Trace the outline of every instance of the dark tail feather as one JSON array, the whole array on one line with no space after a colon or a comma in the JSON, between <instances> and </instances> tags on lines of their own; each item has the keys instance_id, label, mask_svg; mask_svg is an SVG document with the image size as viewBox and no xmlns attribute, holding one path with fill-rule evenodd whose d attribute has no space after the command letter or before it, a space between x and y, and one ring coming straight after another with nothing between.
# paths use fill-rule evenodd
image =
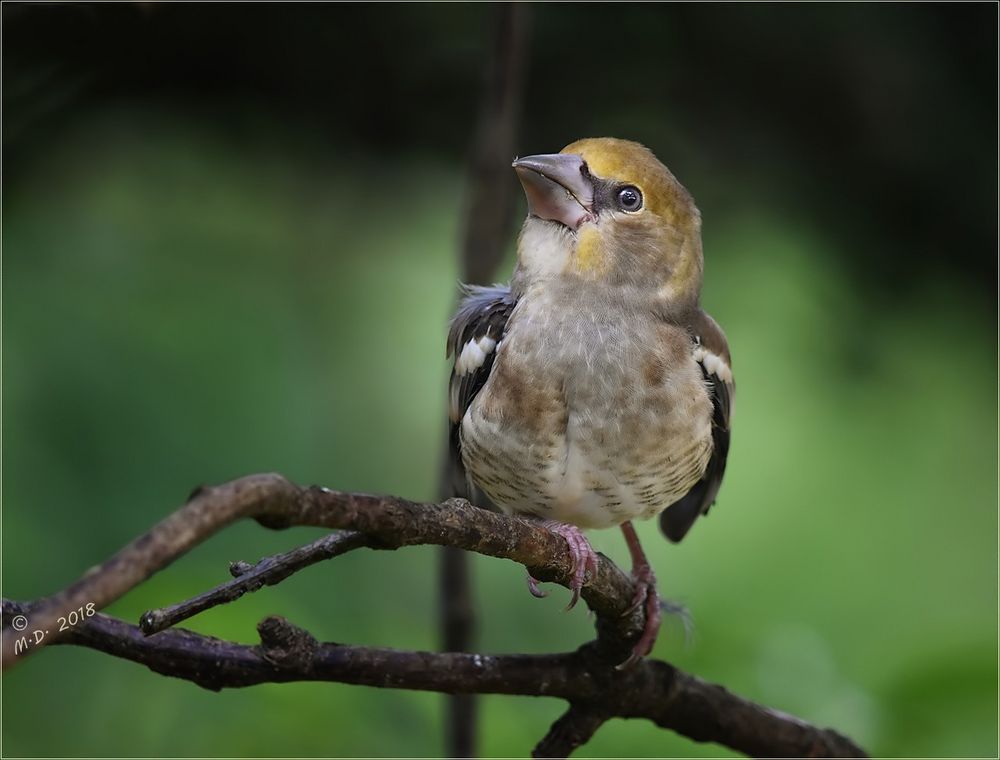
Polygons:
<instances>
[{"instance_id":1,"label":"dark tail feather","mask_svg":"<svg viewBox=\"0 0 1000 760\"><path fill-rule=\"evenodd\" d=\"M687 494L662 512L659 519L662 532L672 542L676 543L682 540L704 508L706 493L709 484L707 480L703 479L696 484Z\"/></svg>"}]
</instances>

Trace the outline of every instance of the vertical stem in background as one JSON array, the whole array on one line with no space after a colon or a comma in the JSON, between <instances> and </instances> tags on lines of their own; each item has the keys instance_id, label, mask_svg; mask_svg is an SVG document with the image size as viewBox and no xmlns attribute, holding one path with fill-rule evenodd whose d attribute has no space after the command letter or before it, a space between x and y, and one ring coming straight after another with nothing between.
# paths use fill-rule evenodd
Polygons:
<instances>
[{"instance_id":1,"label":"vertical stem in background","mask_svg":"<svg viewBox=\"0 0 1000 760\"><path fill-rule=\"evenodd\" d=\"M443 547L440 551L441 561L440 570L442 646L444 652L470 652L476 647L476 618L473 600L469 553L452 547ZM477 756L477 696L472 694L446 695L445 742L446 755L453 758L471 758Z\"/></svg>"},{"instance_id":2,"label":"vertical stem in background","mask_svg":"<svg viewBox=\"0 0 1000 760\"><path fill-rule=\"evenodd\" d=\"M508 242L518 186L511 167L516 148L516 134L520 117L529 6L520 2L495 6L493 24L495 31L492 55L487 68L482 101L468 169L465 213L460 253L464 280L473 283L486 283L492 280Z\"/></svg>"},{"instance_id":3,"label":"vertical stem in background","mask_svg":"<svg viewBox=\"0 0 1000 760\"><path fill-rule=\"evenodd\" d=\"M486 284L494 278L509 237L516 192L510 166L515 153L515 138L519 122L529 6L521 3L507 3L491 8L492 26L495 31L490 59L485 74L482 99L466 180L466 205L460 249L461 277L464 282ZM440 579L442 644L445 651L471 651L475 642L475 618L468 553L445 547L441 552ZM447 696L446 751L451 757L475 757L477 748L477 717L475 695ZM443 498L451 496L447 462L442 471L441 489Z\"/></svg>"}]
</instances>

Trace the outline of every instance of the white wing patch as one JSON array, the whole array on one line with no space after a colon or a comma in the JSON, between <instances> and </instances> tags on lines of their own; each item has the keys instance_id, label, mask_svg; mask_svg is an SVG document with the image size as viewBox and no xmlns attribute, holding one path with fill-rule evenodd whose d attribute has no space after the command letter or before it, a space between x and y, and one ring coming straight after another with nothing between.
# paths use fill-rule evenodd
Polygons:
<instances>
[{"instance_id":1,"label":"white wing patch","mask_svg":"<svg viewBox=\"0 0 1000 760\"><path fill-rule=\"evenodd\" d=\"M694 352L694 356L695 360L702 364L708 373L714 374L727 383L732 383L733 379L732 371L727 362L721 357L705 348L703 345L696 345Z\"/></svg>"},{"instance_id":2,"label":"white wing patch","mask_svg":"<svg viewBox=\"0 0 1000 760\"><path fill-rule=\"evenodd\" d=\"M472 339L465 344L455 363L455 374L461 376L471 373L482 367L487 357L496 348L496 341L487 335L477 339Z\"/></svg>"}]
</instances>

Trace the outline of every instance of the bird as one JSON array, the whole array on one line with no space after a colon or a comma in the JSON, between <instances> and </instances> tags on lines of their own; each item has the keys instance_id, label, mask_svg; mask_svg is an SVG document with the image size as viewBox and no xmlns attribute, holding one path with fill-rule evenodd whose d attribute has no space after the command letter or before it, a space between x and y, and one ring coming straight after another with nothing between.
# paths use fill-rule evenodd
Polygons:
<instances>
[{"instance_id":1,"label":"bird","mask_svg":"<svg viewBox=\"0 0 1000 760\"><path fill-rule=\"evenodd\" d=\"M450 449L456 488L511 515L532 519L565 539L572 564L570 608L597 570L597 556L583 531L620 526L630 553L636 592L630 610L644 606L645 623L624 666L649 655L660 630L660 604L655 577L632 522L656 517L668 541L679 542L716 500L727 464L735 387L728 341L718 323L700 307L703 267L700 213L688 191L646 146L633 141L606 137L577 140L556 153L525 156L512 162L527 199L528 213L518 236L516 264L508 285L462 286L462 297L448 328L447 353L453 360L449 384ZM544 596L529 573L528 587L535 596Z\"/></svg>"}]
</instances>

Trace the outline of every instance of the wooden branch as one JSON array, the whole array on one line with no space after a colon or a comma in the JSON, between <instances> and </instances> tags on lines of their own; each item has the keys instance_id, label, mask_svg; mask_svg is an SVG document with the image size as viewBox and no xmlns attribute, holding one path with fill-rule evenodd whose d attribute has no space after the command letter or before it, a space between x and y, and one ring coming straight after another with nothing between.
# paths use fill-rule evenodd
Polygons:
<instances>
[{"instance_id":1,"label":"wooden branch","mask_svg":"<svg viewBox=\"0 0 1000 760\"><path fill-rule=\"evenodd\" d=\"M370 686L465 694L472 693L559 697L571 701L570 711L560 719L534 752L537 757L564 756L585 742L603 722L612 717L647 719L697 741L715 742L754 756L821 757L864 757L863 751L837 732L812 726L789 715L757 705L659 661L647 659L631 670L621 672L610 666L592 643L575 652L551 655L491 655L405 651L317 642L310 634L279 617L268 617L257 626L262 644L253 646L223 641L177 628L148 637L137 627L98 612L68 632L56 643L82 646L145 665L157 673L188 680L210 690L295 681L327 681ZM33 619L38 606L3 600L3 617L5 626L18 614Z\"/></svg>"},{"instance_id":2,"label":"wooden branch","mask_svg":"<svg viewBox=\"0 0 1000 760\"><path fill-rule=\"evenodd\" d=\"M317 546L325 540L328 555L361 545L383 550L421 544L450 546L519 562L540 580L568 584L572 570L564 539L531 522L475 508L462 499L429 505L396 498L299 487L276 474L250 476L213 488L200 488L184 506L63 591L27 605L4 600L3 665L8 668L47 644L62 642L90 647L147 665L156 672L189 680L211 690L270 682L314 680L445 692L451 694L497 693L560 697L570 702L570 709L535 750L541 754L568 753L590 737L606 717L645 718L698 741L712 741L757 756L863 756L862 750L840 735L748 701L658 661L648 659L625 671L616 669L643 628L642 609L628 612L633 594L633 581L602 555L596 576L583 588L582 598L595 613L597 638L573 653L540 656L410 652L322 643L280 618L266 618L258 628L262 643L254 648L174 629L147 636L138 628L96 612L204 539L238 518L251 517L270 529L309 525L357 532L326 539L272 560L296 556L292 564L266 563L255 579L287 577L290 566L323 553ZM60 632L57 620L81 609L79 617ZM213 599L223 599L234 590L215 591ZM30 635L37 630L50 632L39 640Z\"/></svg>"},{"instance_id":3,"label":"wooden branch","mask_svg":"<svg viewBox=\"0 0 1000 760\"><path fill-rule=\"evenodd\" d=\"M568 584L572 570L564 539L540 527L537 523L479 509L458 498L439 504L418 503L396 497L337 492L317 487L303 488L274 473L248 476L213 488L199 488L185 505L64 590L41 601L32 621L33 626L53 631L44 641L47 645L59 637L57 617L89 604L101 609L222 528L240 518L252 518L271 529L306 526L354 530L364 533L373 548L391 549L422 544L447 546L512 560L525 566L537 580ZM583 590L582 597L596 614L598 631L609 657L624 658L643 625L641 609L625 615L632 595L632 579L602 556L597 575ZM14 658L14 631L3 631L3 667L8 668L24 657Z\"/></svg>"},{"instance_id":4,"label":"wooden branch","mask_svg":"<svg viewBox=\"0 0 1000 760\"><path fill-rule=\"evenodd\" d=\"M586 743L593 735L611 716L597 705L577 701L571 702L568 711L554 723L547 734L536 746L532 753L533 758L564 758L569 756L573 751Z\"/></svg>"}]
</instances>

